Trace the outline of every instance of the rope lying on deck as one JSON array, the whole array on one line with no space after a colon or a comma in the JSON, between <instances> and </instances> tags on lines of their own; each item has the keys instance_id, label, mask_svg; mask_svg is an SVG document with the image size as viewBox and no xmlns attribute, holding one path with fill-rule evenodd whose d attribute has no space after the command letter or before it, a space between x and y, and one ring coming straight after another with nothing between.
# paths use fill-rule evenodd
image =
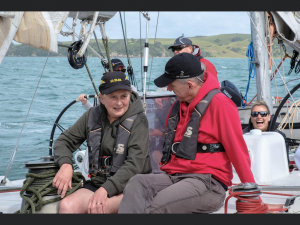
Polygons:
<instances>
[{"instance_id":1,"label":"rope lying on deck","mask_svg":"<svg viewBox=\"0 0 300 225\"><path fill-rule=\"evenodd\" d=\"M43 197L48 194L56 194L58 189L52 186L52 181L59 169L53 169L38 174L32 173L27 173L26 176L27 179L24 182L24 184L20 192L20 196L26 201L25 206L22 211L18 210L13 214L33 214L37 211L41 209L45 204L55 202L61 200L61 196L47 200L42 200ZM83 175L79 172L74 172L72 179L72 189L68 189L66 196L70 195L82 186L82 179L85 184L85 179ZM31 192L34 194L30 198L25 196L24 194L25 190L27 192Z\"/></svg>"}]
</instances>

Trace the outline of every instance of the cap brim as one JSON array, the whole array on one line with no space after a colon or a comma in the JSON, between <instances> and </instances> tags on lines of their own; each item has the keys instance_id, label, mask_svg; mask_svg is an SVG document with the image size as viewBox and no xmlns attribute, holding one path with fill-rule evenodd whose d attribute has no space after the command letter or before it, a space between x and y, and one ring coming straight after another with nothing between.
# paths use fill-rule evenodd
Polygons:
<instances>
[{"instance_id":1,"label":"cap brim","mask_svg":"<svg viewBox=\"0 0 300 225\"><path fill-rule=\"evenodd\" d=\"M180 43L178 44L174 44L168 47L169 50L170 48L182 45L184 45Z\"/></svg>"},{"instance_id":2,"label":"cap brim","mask_svg":"<svg viewBox=\"0 0 300 225\"><path fill-rule=\"evenodd\" d=\"M104 90L103 91L104 94L109 94L117 90L126 90L131 91L131 86L124 84L118 84L120 85L116 85L111 87Z\"/></svg>"},{"instance_id":3,"label":"cap brim","mask_svg":"<svg viewBox=\"0 0 300 225\"><path fill-rule=\"evenodd\" d=\"M166 77L164 73L163 75L162 75L154 80L155 85L158 87L165 87L170 84L176 80L176 77L175 79Z\"/></svg>"}]
</instances>

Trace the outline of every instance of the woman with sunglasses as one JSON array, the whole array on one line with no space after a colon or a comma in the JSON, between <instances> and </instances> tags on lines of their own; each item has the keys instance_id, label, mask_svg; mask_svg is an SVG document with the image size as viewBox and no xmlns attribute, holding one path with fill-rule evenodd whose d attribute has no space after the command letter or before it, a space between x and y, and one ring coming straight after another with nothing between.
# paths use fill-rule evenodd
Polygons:
<instances>
[{"instance_id":1,"label":"woman with sunglasses","mask_svg":"<svg viewBox=\"0 0 300 225\"><path fill-rule=\"evenodd\" d=\"M250 130L255 129L259 129L263 132L271 131L280 133L284 138L286 142L286 135L282 132L280 131L276 128L273 130L271 130L270 123L273 118L273 115L270 115L270 111L268 106L265 101L261 100L257 100L256 102L252 104L251 111L251 113L248 126L247 127L243 129L243 134L250 132ZM287 142L286 143L286 147L288 164L289 164L289 146ZM274 127L278 127L279 123L276 123Z\"/></svg>"},{"instance_id":2,"label":"woman with sunglasses","mask_svg":"<svg viewBox=\"0 0 300 225\"><path fill-rule=\"evenodd\" d=\"M113 71L120 71L124 73L125 75L126 71L126 68L122 61L121 60L116 58L117 59L111 59L111 60ZM82 102L82 106L87 110L92 107L93 107L93 103L92 105L88 100L87 101L86 94L81 94L80 96L79 94L78 100ZM131 84L132 91L133 91L137 92L137 88L132 85ZM97 100L97 105L101 104L100 103L98 99ZM107 72L102 75L104 75L110 73L110 71Z\"/></svg>"}]
</instances>

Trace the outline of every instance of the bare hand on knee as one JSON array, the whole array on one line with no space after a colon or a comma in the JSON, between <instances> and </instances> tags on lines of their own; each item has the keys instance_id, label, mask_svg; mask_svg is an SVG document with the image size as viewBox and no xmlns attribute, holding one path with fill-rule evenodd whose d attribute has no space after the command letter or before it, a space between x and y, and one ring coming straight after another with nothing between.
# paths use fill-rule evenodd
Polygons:
<instances>
[{"instance_id":1,"label":"bare hand on knee","mask_svg":"<svg viewBox=\"0 0 300 225\"><path fill-rule=\"evenodd\" d=\"M106 210L107 202L107 191L102 187L100 187L94 194L94 195L90 197L88 205L88 213L90 214L94 213L93 214L97 213L98 214L105 214Z\"/></svg>"},{"instance_id":2,"label":"bare hand on knee","mask_svg":"<svg viewBox=\"0 0 300 225\"><path fill-rule=\"evenodd\" d=\"M57 173L53 180L52 185L58 189L57 194L60 195L61 193L61 197L62 199L65 195L68 189L68 188L72 189L72 182L73 170L72 165L68 164L63 164Z\"/></svg>"}]
</instances>

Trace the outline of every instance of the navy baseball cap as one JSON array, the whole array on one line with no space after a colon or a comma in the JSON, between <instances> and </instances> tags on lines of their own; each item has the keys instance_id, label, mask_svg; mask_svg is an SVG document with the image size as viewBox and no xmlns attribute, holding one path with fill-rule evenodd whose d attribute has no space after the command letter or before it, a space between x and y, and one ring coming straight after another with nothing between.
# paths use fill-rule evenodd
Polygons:
<instances>
[{"instance_id":1,"label":"navy baseball cap","mask_svg":"<svg viewBox=\"0 0 300 225\"><path fill-rule=\"evenodd\" d=\"M125 67L121 60L119 59L111 59L112 67L114 72L118 67L121 67L119 66Z\"/></svg>"},{"instance_id":2,"label":"navy baseball cap","mask_svg":"<svg viewBox=\"0 0 300 225\"><path fill-rule=\"evenodd\" d=\"M185 45L192 45L192 41L189 39L185 37L181 36L179 37L175 40L173 45L172 45L167 49L169 49L176 46Z\"/></svg>"},{"instance_id":3,"label":"navy baseball cap","mask_svg":"<svg viewBox=\"0 0 300 225\"><path fill-rule=\"evenodd\" d=\"M165 67L165 73L159 77L154 80L155 85L158 87L164 87L170 84L176 80L177 79L184 79L194 77L201 75L204 71L201 66L201 64L199 60L193 55L189 53L180 53L180 54L173 56L167 63Z\"/></svg>"},{"instance_id":4,"label":"navy baseball cap","mask_svg":"<svg viewBox=\"0 0 300 225\"><path fill-rule=\"evenodd\" d=\"M100 93L109 94L117 90L123 89L131 91L131 86L130 82L125 74L119 71L114 71L102 76L99 88Z\"/></svg>"}]
</instances>

